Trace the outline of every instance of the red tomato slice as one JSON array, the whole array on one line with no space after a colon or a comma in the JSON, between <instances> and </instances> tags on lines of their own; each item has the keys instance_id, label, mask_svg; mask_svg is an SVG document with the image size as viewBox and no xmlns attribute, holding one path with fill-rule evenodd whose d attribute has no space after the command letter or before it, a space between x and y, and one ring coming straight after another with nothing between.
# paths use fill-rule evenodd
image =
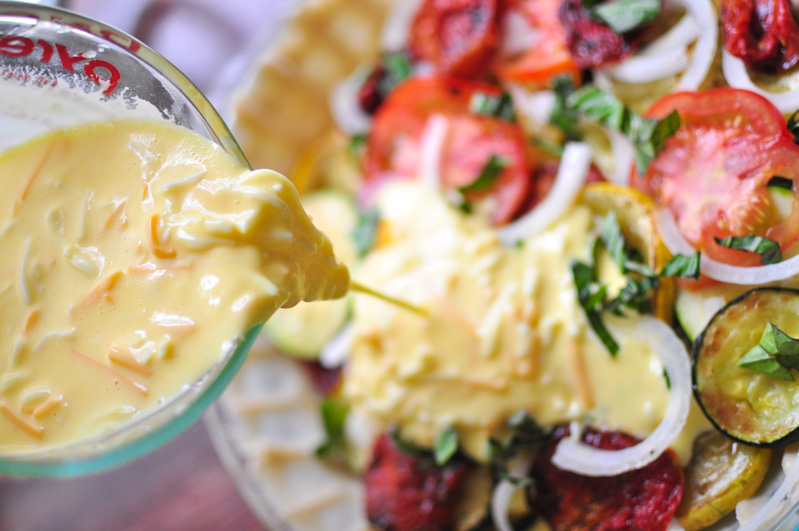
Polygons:
<instances>
[{"instance_id":1,"label":"red tomato slice","mask_svg":"<svg viewBox=\"0 0 799 531\"><path fill-rule=\"evenodd\" d=\"M495 65L496 74L502 79L546 85L555 77L562 75L570 75L575 84L579 83L581 70L574 62L567 45L565 31L559 18L560 0L510 0L504 12L504 22L510 17L520 17L528 23L531 31L538 32L538 43L523 52L509 56L500 56Z\"/></svg>"},{"instance_id":2,"label":"red tomato slice","mask_svg":"<svg viewBox=\"0 0 799 531\"><path fill-rule=\"evenodd\" d=\"M425 0L418 11L411 27L410 38L411 49L417 54L433 63L439 73L447 74L465 78L475 77L487 70L488 62L499 43L499 28L497 18L497 0Z\"/></svg>"},{"instance_id":3,"label":"red tomato slice","mask_svg":"<svg viewBox=\"0 0 799 531\"><path fill-rule=\"evenodd\" d=\"M441 180L443 189L450 190L464 187L475 181L492 155L503 158L507 164L489 190L468 192L466 199L470 201L489 198L493 201L492 220L495 224L502 224L512 219L524 201L530 184L530 168L524 135L518 125L493 117L476 115L470 112L469 105L472 95L478 92L496 96L501 92L493 85L442 77L411 79L398 86L388 97L375 115L367 143L365 167L367 186L377 184L388 178L418 178L422 135L432 115L439 115L447 121L446 134L442 149L441 164Z\"/></svg>"},{"instance_id":4,"label":"red tomato slice","mask_svg":"<svg viewBox=\"0 0 799 531\"><path fill-rule=\"evenodd\" d=\"M708 91L677 93L661 99L648 112L648 117L663 118L675 109L679 112L682 125L675 135L668 139L665 150L652 162L643 178L632 177L633 184L654 196L657 201L671 210L682 233L694 247L719 261L742 266L759 265L759 257L750 253L729 249L716 244L713 237L760 235L777 241L783 250L796 241L799 233L799 150L787 129L786 120L772 104L759 95L746 91L728 88L720 88ZM794 208L788 219L780 221L766 187L770 179L778 174L794 180Z\"/></svg>"}]
</instances>

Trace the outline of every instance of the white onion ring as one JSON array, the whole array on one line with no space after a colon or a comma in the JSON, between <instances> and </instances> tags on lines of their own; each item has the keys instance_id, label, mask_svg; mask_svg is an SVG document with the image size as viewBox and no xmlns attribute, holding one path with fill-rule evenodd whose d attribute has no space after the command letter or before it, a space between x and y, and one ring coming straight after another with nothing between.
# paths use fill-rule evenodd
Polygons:
<instances>
[{"instance_id":1,"label":"white onion ring","mask_svg":"<svg viewBox=\"0 0 799 531\"><path fill-rule=\"evenodd\" d=\"M507 479L503 479L496 486L493 492L491 502L491 514L494 525L498 531L516 531L508 518L508 512L511 499L514 494L519 487ZM532 461L530 457L517 460L509 473L513 478L526 477Z\"/></svg>"},{"instance_id":2,"label":"white onion ring","mask_svg":"<svg viewBox=\"0 0 799 531\"><path fill-rule=\"evenodd\" d=\"M539 126L549 124L556 98L554 92L547 90L542 91L530 92L520 85L513 83L508 83L507 89L511 97L515 110L521 115L527 118L534 124Z\"/></svg>"},{"instance_id":3,"label":"white onion ring","mask_svg":"<svg viewBox=\"0 0 799 531\"><path fill-rule=\"evenodd\" d=\"M371 126L371 117L361 109L358 98L358 93L364 80L362 71L356 71L356 73L345 79L334 87L330 95L330 109L336 123L347 135L354 135L363 133L369 130Z\"/></svg>"},{"instance_id":4,"label":"white onion ring","mask_svg":"<svg viewBox=\"0 0 799 531\"><path fill-rule=\"evenodd\" d=\"M446 117L440 114L434 114L429 118L421 135L420 140L421 145L418 171L420 179L428 189L435 191L441 190L441 174L443 150L449 127L449 123Z\"/></svg>"},{"instance_id":5,"label":"white onion ring","mask_svg":"<svg viewBox=\"0 0 799 531\"><path fill-rule=\"evenodd\" d=\"M515 221L499 229L497 233L501 242L506 245L512 245L545 229L553 222L559 218L574 201L586 179L591 162L591 151L588 145L578 142L570 142L566 144L554 184L552 188L542 202L526 214Z\"/></svg>"},{"instance_id":6,"label":"white onion ring","mask_svg":"<svg viewBox=\"0 0 799 531\"><path fill-rule=\"evenodd\" d=\"M647 44L642 53L642 54L651 56L670 49L679 48L686 48L692 43L696 41L699 36L699 28L693 16L683 16L675 25L657 39Z\"/></svg>"},{"instance_id":7,"label":"white onion ring","mask_svg":"<svg viewBox=\"0 0 799 531\"><path fill-rule=\"evenodd\" d=\"M325 346L321 351L319 355L319 361L322 366L327 369L333 369L343 365L349 355L354 338L354 328L352 324L348 324L339 331Z\"/></svg>"},{"instance_id":8,"label":"white onion ring","mask_svg":"<svg viewBox=\"0 0 799 531\"><path fill-rule=\"evenodd\" d=\"M682 5L693 17L697 26L701 30L693 50L690 64L679 79L674 91L697 90L707 76L715 57L718 40L718 25L716 9L712 4L711 0L668 0L668 4Z\"/></svg>"},{"instance_id":9,"label":"white onion ring","mask_svg":"<svg viewBox=\"0 0 799 531\"><path fill-rule=\"evenodd\" d=\"M605 130L610 140L613 159L613 173L609 177L610 182L620 185L629 185L630 179L630 175L635 159L635 148L631 140L625 135L611 128L606 128Z\"/></svg>"},{"instance_id":10,"label":"white onion ring","mask_svg":"<svg viewBox=\"0 0 799 531\"><path fill-rule=\"evenodd\" d=\"M631 57L620 64L604 69L615 80L626 83L645 83L655 81L676 75L686 70L690 62L687 49L683 48L674 48L653 54L641 54Z\"/></svg>"},{"instance_id":11,"label":"white onion ring","mask_svg":"<svg viewBox=\"0 0 799 531\"><path fill-rule=\"evenodd\" d=\"M770 92L763 89L758 86L751 80L745 63L740 59L732 55L726 49L722 49L722 70L725 78L732 87L752 91L768 99L781 113L786 114L792 113L799 108L799 90L795 90L784 92Z\"/></svg>"},{"instance_id":12,"label":"white onion ring","mask_svg":"<svg viewBox=\"0 0 799 531\"><path fill-rule=\"evenodd\" d=\"M799 274L799 255L775 264L750 267L740 267L719 262L703 254L700 261L700 269L702 273L709 277L722 282L739 285L759 285L788 279ZM672 254L692 254L696 251L680 232L670 212L665 209L660 209L656 214L658 229L661 239Z\"/></svg>"},{"instance_id":13,"label":"white onion ring","mask_svg":"<svg viewBox=\"0 0 799 531\"><path fill-rule=\"evenodd\" d=\"M715 57L718 34L716 12L710 0L668 0L669 4L685 7L686 14L672 29L643 49L640 53L617 66L594 70L596 84L602 88L597 78L605 77L604 84L608 84L607 75L621 82L632 83L644 83L666 78L683 72L673 91L690 90L697 90L706 77ZM696 43L689 59L686 47L695 40Z\"/></svg>"},{"instance_id":14,"label":"white onion ring","mask_svg":"<svg viewBox=\"0 0 799 531\"><path fill-rule=\"evenodd\" d=\"M604 450L587 445L577 438L568 437L559 441L551 461L559 468L585 476L596 477L614 476L633 470L643 468L655 460L672 444L684 427L688 414L691 397L691 369L688 352L671 327L651 315L626 318L608 318L607 323L617 338L631 337L646 344L658 355L670 381L669 404L663 419L653 432L637 445L619 450Z\"/></svg>"},{"instance_id":15,"label":"white onion ring","mask_svg":"<svg viewBox=\"0 0 799 531\"><path fill-rule=\"evenodd\" d=\"M394 3L393 7L387 18L383 28L382 41L382 45L381 49L389 51L399 51L405 48L408 38L413 20L423 0L403 0Z\"/></svg>"},{"instance_id":16,"label":"white onion ring","mask_svg":"<svg viewBox=\"0 0 799 531\"><path fill-rule=\"evenodd\" d=\"M500 47L503 54L508 55L512 55L525 52L537 45L541 38L541 30L532 26L524 15L517 11L513 10L508 10L507 14L503 17L501 30L502 40Z\"/></svg>"}]
</instances>

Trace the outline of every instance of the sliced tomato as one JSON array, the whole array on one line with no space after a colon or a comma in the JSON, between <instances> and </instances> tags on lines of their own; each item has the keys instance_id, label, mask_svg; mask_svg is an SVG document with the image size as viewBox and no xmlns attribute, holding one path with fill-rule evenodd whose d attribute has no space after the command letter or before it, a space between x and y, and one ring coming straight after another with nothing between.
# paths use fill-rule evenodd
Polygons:
<instances>
[{"instance_id":1,"label":"sliced tomato","mask_svg":"<svg viewBox=\"0 0 799 531\"><path fill-rule=\"evenodd\" d=\"M398 86L388 97L375 115L368 139L365 166L368 189L390 178L419 178L422 155L422 138L433 114L446 121L446 134L441 147L441 183L444 191L466 187L477 179L485 165L492 156L501 157L506 164L490 189L466 193L468 201L492 199L492 222L502 224L512 219L524 201L530 184L530 171L525 138L519 126L498 118L472 114L469 109L471 98L476 93L498 96L501 92L494 86L486 83L470 82L448 77L413 78Z\"/></svg>"},{"instance_id":2,"label":"sliced tomato","mask_svg":"<svg viewBox=\"0 0 799 531\"><path fill-rule=\"evenodd\" d=\"M510 0L502 13L503 39L512 39L508 32L520 30L527 24L527 31L536 35L536 43L517 53L505 52L500 53L495 65L495 73L502 79L545 85L555 77L565 75L571 76L575 84L579 83L581 70L573 60L567 44L565 31L559 18L560 0Z\"/></svg>"},{"instance_id":3,"label":"sliced tomato","mask_svg":"<svg viewBox=\"0 0 799 531\"><path fill-rule=\"evenodd\" d=\"M497 0L425 0L420 7L412 23L410 35L410 46L413 52L431 62L439 73L452 75L465 78L473 78L487 71L489 60L499 44L499 33Z\"/></svg>"},{"instance_id":4,"label":"sliced tomato","mask_svg":"<svg viewBox=\"0 0 799 531\"><path fill-rule=\"evenodd\" d=\"M759 265L759 256L723 247L714 242L714 237L760 235L777 241L784 250L799 238L799 150L787 129L786 120L770 102L756 94L738 89L720 88L703 92L687 92L670 95L658 101L648 112L648 117L663 118L675 109L680 113L681 127L667 142L664 151L652 162L643 178L632 176L632 184L651 194L662 205L670 208L681 232L694 247L719 261L742 266ZM794 208L788 219L780 220L766 188L771 178L778 175L794 180Z\"/></svg>"}]
</instances>

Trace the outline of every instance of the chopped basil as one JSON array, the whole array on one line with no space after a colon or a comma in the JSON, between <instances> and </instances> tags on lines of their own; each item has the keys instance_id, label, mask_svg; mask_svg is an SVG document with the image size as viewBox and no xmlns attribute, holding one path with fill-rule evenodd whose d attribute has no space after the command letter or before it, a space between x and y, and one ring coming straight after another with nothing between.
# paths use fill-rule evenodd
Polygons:
<instances>
[{"instance_id":1,"label":"chopped basil","mask_svg":"<svg viewBox=\"0 0 799 531\"><path fill-rule=\"evenodd\" d=\"M464 193L478 191L483 191L491 188L509 163L506 158L492 154L484 165L476 179L471 183L458 189L459 193Z\"/></svg>"},{"instance_id":2,"label":"chopped basil","mask_svg":"<svg viewBox=\"0 0 799 531\"><path fill-rule=\"evenodd\" d=\"M351 154L357 158L361 153L365 146L366 140L366 133L361 133L351 136L349 140L349 150Z\"/></svg>"},{"instance_id":3,"label":"chopped basil","mask_svg":"<svg viewBox=\"0 0 799 531\"><path fill-rule=\"evenodd\" d=\"M344 450L346 446L344 431L345 422L350 410L350 406L345 402L328 398L322 401L320 405L320 412L326 436L326 440L316 450L316 454L321 457L329 455L333 452L339 450Z\"/></svg>"},{"instance_id":4,"label":"chopped basil","mask_svg":"<svg viewBox=\"0 0 799 531\"><path fill-rule=\"evenodd\" d=\"M660 276L686 278L694 280L698 280L700 273L700 254L698 251L689 256L680 254L675 255L665 264L660 273Z\"/></svg>"},{"instance_id":5,"label":"chopped basil","mask_svg":"<svg viewBox=\"0 0 799 531\"><path fill-rule=\"evenodd\" d=\"M550 116L550 122L562 130L569 139L575 140L580 138L581 136L577 126L580 116L576 110L567 105L567 99L573 93L575 89L571 78L567 76L560 76L553 79L552 86L555 98L554 106Z\"/></svg>"},{"instance_id":6,"label":"chopped basil","mask_svg":"<svg viewBox=\"0 0 799 531\"><path fill-rule=\"evenodd\" d=\"M596 279L596 267L576 260L572 265L573 276L578 295L578 300L585 313L589 324L611 355L615 357L620 348L606 327L600 313L604 304L607 287L598 285Z\"/></svg>"},{"instance_id":7,"label":"chopped basil","mask_svg":"<svg viewBox=\"0 0 799 531\"><path fill-rule=\"evenodd\" d=\"M765 237L750 235L749 236L737 237L732 236L721 239L714 236L714 240L720 245L732 249L756 253L760 255L760 260L761 264L766 265L778 263L782 261L782 254L778 243Z\"/></svg>"},{"instance_id":8,"label":"chopped basil","mask_svg":"<svg viewBox=\"0 0 799 531\"><path fill-rule=\"evenodd\" d=\"M773 323L768 323L764 328L759 344L752 348L738 360L737 365L774 378L789 381L795 380L789 369L799 370L799 339L792 338Z\"/></svg>"},{"instance_id":9,"label":"chopped basil","mask_svg":"<svg viewBox=\"0 0 799 531\"><path fill-rule=\"evenodd\" d=\"M535 138L531 138L530 141L534 145L547 153L554 156L561 157L565 151L564 146L560 145L547 141L543 139Z\"/></svg>"},{"instance_id":10,"label":"chopped basil","mask_svg":"<svg viewBox=\"0 0 799 531\"><path fill-rule=\"evenodd\" d=\"M661 7L661 0L618 0L614 2L602 3L589 8L589 13L595 18L604 23L617 34L623 34L640 28L653 21L660 15Z\"/></svg>"},{"instance_id":11,"label":"chopped basil","mask_svg":"<svg viewBox=\"0 0 799 531\"><path fill-rule=\"evenodd\" d=\"M376 236L377 228L380 218L379 213L375 210L371 210L360 214L358 224L351 232L351 236L359 256L362 257L366 255L373 246Z\"/></svg>"},{"instance_id":12,"label":"chopped basil","mask_svg":"<svg viewBox=\"0 0 799 531\"><path fill-rule=\"evenodd\" d=\"M457 433L454 428L450 426L436 437L434 445L434 455L435 461L438 466L443 466L455 455L459 447L459 442Z\"/></svg>"},{"instance_id":13,"label":"chopped basil","mask_svg":"<svg viewBox=\"0 0 799 531\"><path fill-rule=\"evenodd\" d=\"M663 370L663 375L666 385L667 390L671 390L671 384L669 375L665 368Z\"/></svg>"},{"instance_id":14,"label":"chopped basil","mask_svg":"<svg viewBox=\"0 0 799 531\"><path fill-rule=\"evenodd\" d=\"M773 176L769 181L767 185L769 187L774 187L789 190L793 190L793 180L785 177L779 176ZM796 132L799 134L799 131Z\"/></svg>"},{"instance_id":15,"label":"chopped basil","mask_svg":"<svg viewBox=\"0 0 799 531\"><path fill-rule=\"evenodd\" d=\"M699 262L700 256L698 252L691 256L675 255L657 274L644 264L634 249L628 249L615 211L610 211L605 217L601 225L599 238L593 241L591 254L594 258L592 264L576 261L572 264L572 271L579 302L584 311L589 324L612 356L617 354L619 346L605 326L601 316L602 311L610 311L617 315L623 315L623 309L631 309L640 314L650 313L652 309L650 293L659 286L661 277L680 277L696 279L699 275ZM604 247L613 259L619 270L626 278L626 283L615 298L608 299L607 294L608 287L599 283L595 256L598 245Z\"/></svg>"},{"instance_id":16,"label":"chopped basil","mask_svg":"<svg viewBox=\"0 0 799 531\"><path fill-rule=\"evenodd\" d=\"M382 63L385 70L386 74L382 79L380 89L381 94L387 95L399 84L411 75L413 64L409 55L405 52L396 52L394 53L384 53L382 57Z\"/></svg>"},{"instance_id":17,"label":"chopped basil","mask_svg":"<svg viewBox=\"0 0 799 531\"><path fill-rule=\"evenodd\" d=\"M589 84L575 91L569 78L559 77L552 84L557 97L550 121L563 130L568 137L573 138L577 137L577 122L581 114L605 126L621 132L631 140L635 149L636 164L639 174L643 174L651 162L664 148L666 140L680 128L680 119L676 110L662 120L644 118L628 108L613 95Z\"/></svg>"},{"instance_id":18,"label":"chopped basil","mask_svg":"<svg viewBox=\"0 0 799 531\"><path fill-rule=\"evenodd\" d=\"M472 96L470 102L470 111L475 114L490 116L499 118L509 122L514 122L516 119L515 110L509 93L503 93L499 96L489 95L482 92L475 92Z\"/></svg>"},{"instance_id":19,"label":"chopped basil","mask_svg":"<svg viewBox=\"0 0 799 531\"><path fill-rule=\"evenodd\" d=\"M737 365L744 368L775 378L788 381L792 381L794 379L789 370L784 367L765 350L760 345L756 345L737 361Z\"/></svg>"},{"instance_id":20,"label":"chopped basil","mask_svg":"<svg viewBox=\"0 0 799 531\"><path fill-rule=\"evenodd\" d=\"M799 144L799 110L794 112L787 122L787 129L792 135L794 139L794 144Z\"/></svg>"},{"instance_id":21,"label":"chopped basil","mask_svg":"<svg viewBox=\"0 0 799 531\"><path fill-rule=\"evenodd\" d=\"M548 441L553 431L544 428L527 412L522 410L510 416L506 421L506 426L509 430L509 434L505 439L489 438L488 459L496 479L505 479L520 486L529 486L527 478L515 478L510 475L507 468L507 462L521 450L535 451Z\"/></svg>"},{"instance_id":22,"label":"chopped basil","mask_svg":"<svg viewBox=\"0 0 799 531\"><path fill-rule=\"evenodd\" d=\"M389 430L389 436L396 447L404 453L416 457L429 456L429 455L426 449L402 438L399 433L399 429L395 426Z\"/></svg>"},{"instance_id":23,"label":"chopped basil","mask_svg":"<svg viewBox=\"0 0 799 531\"><path fill-rule=\"evenodd\" d=\"M618 217L615 210L611 210L606 216L600 228L600 238L605 248L613 259L620 271L624 272L626 259L625 246L624 238L618 221Z\"/></svg>"}]
</instances>

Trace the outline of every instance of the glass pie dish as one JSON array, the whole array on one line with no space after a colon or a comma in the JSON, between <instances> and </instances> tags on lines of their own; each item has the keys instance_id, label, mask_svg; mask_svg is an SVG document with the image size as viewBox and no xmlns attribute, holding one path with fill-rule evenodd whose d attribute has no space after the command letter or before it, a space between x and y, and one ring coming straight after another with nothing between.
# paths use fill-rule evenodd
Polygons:
<instances>
[{"instance_id":1,"label":"glass pie dish","mask_svg":"<svg viewBox=\"0 0 799 531\"><path fill-rule=\"evenodd\" d=\"M299 363L282 355L264 342L257 347L230 388L205 417L217 451L250 506L267 527L284 530L368 529L361 481L315 458L314 450L324 439L323 423L318 411L319 397ZM342 0L304 1L275 38L251 53L248 72L232 94L226 114L246 154L255 165L267 165L291 175L335 123L327 101L336 86L347 78L358 65L374 61L379 52L382 27L393 2L346 2ZM796 529L797 492L776 501L774 529ZM775 465L755 502L761 506L770 500L779 485L783 473ZM711 529L735 529L739 527L733 515Z\"/></svg>"}]
</instances>

